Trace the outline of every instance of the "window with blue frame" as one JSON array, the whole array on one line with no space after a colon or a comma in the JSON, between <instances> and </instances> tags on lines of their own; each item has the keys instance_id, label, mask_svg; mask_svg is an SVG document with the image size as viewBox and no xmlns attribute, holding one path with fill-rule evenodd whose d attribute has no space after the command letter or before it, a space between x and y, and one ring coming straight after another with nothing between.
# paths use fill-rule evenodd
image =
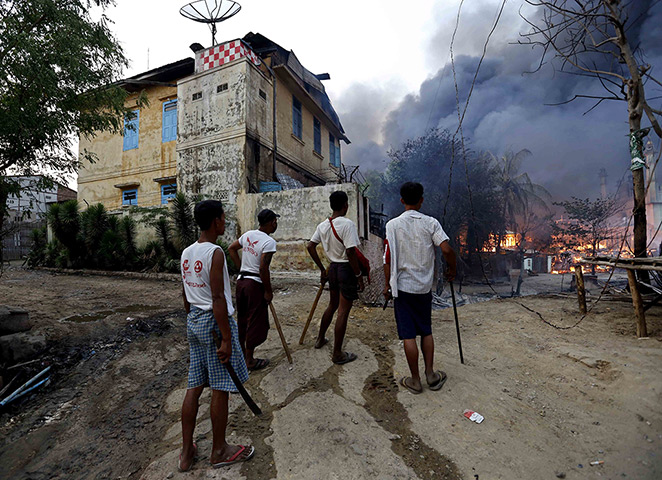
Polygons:
<instances>
[{"instance_id":1,"label":"window with blue frame","mask_svg":"<svg viewBox=\"0 0 662 480\"><path fill-rule=\"evenodd\" d=\"M333 135L329 134L329 163L334 166L335 166L336 151L335 138Z\"/></svg>"},{"instance_id":2,"label":"window with blue frame","mask_svg":"<svg viewBox=\"0 0 662 480\"><path fill-rule=\"evenodd\" d=\"M137 188L135 189L131 189L123 190L122 193L122 205L136 205L138 204L137 199Z\"/></svg>"},{"instance_id":3,"label":"window with blue frame","mask_svg":"<svg viewBox=\"0 0 662 480\"><path fill-rule=\"evenodd\" d=\"M177 100L163 102L162 127L162 141L163 143L176 140L177 136Z\"/></svg>"},{"instance_id":4,"label":"window with blue frame","mask_svg":"<svg viewBox=\"0 0 662 480\"><path fill-rule=\"evenodd\" d=\"M139 110L133 111L134 116L131 120L125 117L124 122L124 130L123 147L123 151L125 151L138 148L139 142Z\"/></svg>"},{"instance_id":5,"label":"window with blue frame","mask_svg":"<svg viewBox=\"0 0 662 480\"><path fill-rule=\"evenodd\" d=\"M297 98L293 96L292 99L292 133L301 140L302 137L302 104Z\"/></svg>"},{"instance_id":6,"label":"window with blue frame","mask_svg":"<svg viewBox=\"0 0 662 480\"><path fill-rule=\"evenodd\" d=\"M316 118L314 118L314 151L321 155L321 126L320 121Z\"/></svg>"},{"instance_id":7,"label":"window with blue frame","mask_svg":"<svg viewBox=\"0 0 662 480\"><path fill-rule=\"evenodd\" d=\"M336 155L335 156L335 165L336 167L340 167L341 165L341 154L340 143L339 141L335 151Z\"/></svg>"},{"instance_id":8,"label":"window with blue frame","mask_svg":"<svg viewBox=\"0 0 662 480\"><path fill-rule=\"evenodd\" d=\"M165 184L161 185L161 204L168 204L169 200L175 197L177 191L176 186L176 182L171 184Z\"/></svg>"}]
</instances>

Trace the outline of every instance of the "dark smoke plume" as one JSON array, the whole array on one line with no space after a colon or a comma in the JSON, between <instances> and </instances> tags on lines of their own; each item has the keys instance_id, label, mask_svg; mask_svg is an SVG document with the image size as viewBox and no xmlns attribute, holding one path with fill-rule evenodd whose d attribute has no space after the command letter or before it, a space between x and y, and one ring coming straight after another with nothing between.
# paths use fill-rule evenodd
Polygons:
<instances>
[{"instance_id":1,"label":"dark smoke plume","mask_svg":"<svg viewBox=\"0 0 662 480\"><path fill-rule=\"evenodd\" d=\"M489 151L497 155L526 148L534 154L524 167L534 182L544 185L557 200L573 195L597 197L600 193L599 170L604 167L607 171L611 194L629 167L627 107L625 102L606 101L588 114L583 114L594 105L590 100L579 100L560 106L545 105L566 101L576 94L604 95L604 91L596 79L561 73L548 64L536 73L525 74L535 69L540 60L540 51L516 44L518 34L527 30L517 13L518 5L513 4L508 7L491 41L477 80L464 124L464 134L472 149ZM457 127L455 91L448 52L455 16L444 12L437 33L432 38L428 54L430 62L443 65L434 76L425 80L417 92L410 93L397 105L389 104L389 90L362 85L353 87L338 101L341 118L353 143L345 148L344 160L347 164L360 165L363 170L383 170L388 162L387 152L390 147L398 147L406 140L424 134L427 129L438 127L453 132ZM455 63L461 106L465 100L488 32L492 24L497 6L494 1L483 1L463 12L455 45ZM653 66L653 74L662 79L662 5L648 0L633 2L631 17L640 19L628 30L631 45L640 47L646 61ZM662 96L662 88L650 82L646 85L648 98ZM650 102L658 109L662 104L662 98ZM660 141L653 139L657 149ZM529 15L540 15L529 10Z\"/></svg>"}]
</instances>

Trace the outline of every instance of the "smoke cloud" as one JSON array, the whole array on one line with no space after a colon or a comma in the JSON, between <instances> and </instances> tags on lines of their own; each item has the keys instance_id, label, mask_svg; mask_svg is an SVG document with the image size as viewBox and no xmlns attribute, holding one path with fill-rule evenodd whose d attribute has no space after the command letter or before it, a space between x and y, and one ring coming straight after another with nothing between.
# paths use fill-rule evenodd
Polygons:
<instances>
[{"instance_id":1,"label":"smoke cloud","mask_svg":"<svg viewBox=\"0 0 662 480\"><path fill-rule=\"evenodd\" d=\"M604 95L604 91L596 79L561 73L549 64L536 73L526 74L539 66L541 50L516 44L519 33L528 30L518 14L518 6L513 5L505 11L491 41L476 82L463 126L464 136L472 150L491 152L496 155L525 148L533 153L524 166L534 181L546 187L555 198L598 196L600 191L599 169L607 169L609 190L612 194L629 167L627 107L626 102L606 101L587 114L595 101L580 99L558 107L545 105L563 102L577 94ZM446 12L430 42L428 53L430 63L443 65L435 75L423 81L418 90L407 95L397 104L389 100L393 97L391 87L355 85L337 102L339 113L352 143L343 150L344 163L360 166L364 171L371 169L383 170L388 164L388 148L397 148L407 139L422 135L430 128L439 127L455 131L458 123L455 90L449 55L449 45L455 22L455 14L451 16ZM494 1L482 0L470 10L463 10L454 50L460 105L464 105L487 35L492 25L497 6ZM644 15L651 1L640 1L631 13L631 18L640 18L628 32L631 44L640 46L644 60L662 70L662 4L655 5ZM650 82L645 86L648 98L662 95L662 88ZM662 100L654 100L652 105L660 107ZM652 73L662 79L662 71ZM525 14L540 14L529 10ZM660 141L653 140L657 149Z\"/></svg>"}]
</instances>

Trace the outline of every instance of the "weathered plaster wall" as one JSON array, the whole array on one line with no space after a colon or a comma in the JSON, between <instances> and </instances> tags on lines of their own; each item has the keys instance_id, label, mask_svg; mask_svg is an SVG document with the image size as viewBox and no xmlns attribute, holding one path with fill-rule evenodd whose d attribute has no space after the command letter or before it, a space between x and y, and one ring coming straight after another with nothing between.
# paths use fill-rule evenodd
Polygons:
<instances>
[{"instance_id":1,"label":"weathered plaster wall","mask_svg":"<svg viewBox=\"0 0 662 480\"><path fill-rule=\"evenodd\" d=\"M236 239L236 219L237 195L247 190L246 165L246 130L248 69L252 68L244 58L212 70L183 79L178 84L179 109L178 114L179 139L177 150L179 157L178 170L179 190L191 196L199 195L203 198L221 200L225 205L227 223L225 241ZM218 91L218 85L228 84L226 90ZM193 95L201 93L201 98L194 100Z\"/></svg>"},{"instance_id":2,"label":"weathered plaster wall","mask_svg":"<svg viewBox=\"0 0 662 480\"><path fill-rule=\"evenodd\" d=\"M246 126L246 105L247 63L246 59L242 59L204 73L191 76L179 81L177 89L179 107L178 112L178 151L184 149L204 143L210 143L245 134ZM218 92L218 87L227 83L228 89ZM193 95L197 93L203 94L199 99L194 100Z\"/></svg>"},{"instance_id":3,"label":"weathered plaster wall","mask_svg":"<svg viewBox=\"0 0 662 480\"><path fill-rule=\"evenodd\" d=\"M238 225L238 235L246 231L257 228L257 213L264 208L269 208L281 215L278 229L273 236L278 242L278 254L274 256L272 263L274 270L310 270L316 268L305 248L308 241L313 235L318 224L330 216L332 212L329 203L329 196L333 191L342 190L348 194L350 209L346 216L357 224L360 236L364 230L358 207L363 201L356 184L347 183L276 192L241 195L238 201L237 219ZM324 263L328 265L328 260L322 255ZM322 248L317 249L322 253Z\"/></svg>"},{"instance_id":4,"label":"weathered plaster wall","mask_svg":"<svg viewBox=\"0 0 662 480\"><path fill-rule=\"evenodd\" d=\"M301 95L297 96L298 100L302 102L302 140L292 134L292 93L284 83L277 77L277 119L278 153L293 163L314 172L327 181L333 181L336 177L334 172L338 169L330 165L329 142L329 130L324 117L319 118L321 125L321 156L314 152L314 138L313 115L307 107L306 98ZM281 171L282 166L278 164L277 169L279 173L289 173L285 170ZM312 187L310 179L303 183ZM335 145L339 145L337 138Z\"/></svg>"},{"instance_id":5,"label":"weathered plaster wall","mask_svg":"<svg viewBox=\"0 0 662 480\"><path fill-rule=\"evenodd\" d=\"M179 189L190 196L200 195L204 199L222 200L226 213L226 237L235 239L237 199L243 183L244 161L244 136L186 149L179 152Z\"/></svg>"},{"instance_id":6,"label":"weathered plaster wall","mask_svg":"<svg viewBox=\"0 0 662 480\"><path fill-rule=\"evenodd\" d=\"M110 211L121 207L121 191L113 185L131 182L138 182L138 206L151 206L160 205L161 199L160 184L153 179L176 175L176 141L162 143L162 110L163 102L177 98L177 88L161 86L145 88L149 105L140 111L139 124L139 144L137 149L123 151L123 136L102 132L90 139L80 138L79 151L89 150L97 154L99 160L92 164L84 162L78 176L78 199L84 207L86 201L90 204L103 203ZM127 100L127 106L135 106L136 96Z\"/></svg>"}]
</instances>

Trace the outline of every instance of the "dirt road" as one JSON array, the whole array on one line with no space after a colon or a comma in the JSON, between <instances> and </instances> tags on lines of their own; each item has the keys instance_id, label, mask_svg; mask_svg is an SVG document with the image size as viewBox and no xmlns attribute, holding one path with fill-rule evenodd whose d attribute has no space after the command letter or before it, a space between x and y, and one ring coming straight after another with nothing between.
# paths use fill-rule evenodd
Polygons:
<instances>
[{"instance_id":1,"label":"dirt road","mask_svg":"<svg viewBox=\"0 0 662 480\"><path fill-rule=\"evenodd\" d=\"M229 431L233 439L252 442L258 451L252 462L217 471L207 468L211 438L207 396L203 399L196 435L201 455L191 474L177 474L176 463L180 441L179 410L184 391L187 364L184 321L179 283L99 277L81 277L15 270L0 277L0 301L29 309L36 324L32 331L46 335L49 350L42 356L54 365L53 384L0 414L0 478L25 479L68 478L244 478L248 479L373 478L523 479L544 478L621 478L654 479L662 477L662 308L648 311L650 339L636 340L630 304L603 300L577 328L559 331L542 323L538 317L512 300L497 300L460 307L465 365L459 363L451 310L433 312L437 363L450 377L441 391L412 395L396 383L408 371L390 309L357 307L350 318L347 349L358 354L358 361L344 366L331 365L329 347L313 350L314 324L303 347L297 342L316 289L314 278L277 276L274 304L293 352L294 364L288 365L275 328L259 353L272 359L270 367L252 375L246 386L266 413L258 419L233 395ZM576 319L576 299L537 297L518 300L556 324L571 325ZM484 414L484 423L474 424L461 415L466 408ZM322 314L324 295L316 319Z\"/></svg>"}]
</instances>

